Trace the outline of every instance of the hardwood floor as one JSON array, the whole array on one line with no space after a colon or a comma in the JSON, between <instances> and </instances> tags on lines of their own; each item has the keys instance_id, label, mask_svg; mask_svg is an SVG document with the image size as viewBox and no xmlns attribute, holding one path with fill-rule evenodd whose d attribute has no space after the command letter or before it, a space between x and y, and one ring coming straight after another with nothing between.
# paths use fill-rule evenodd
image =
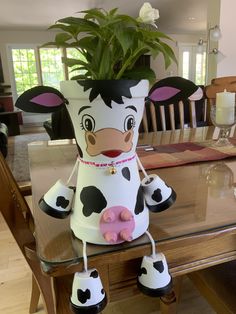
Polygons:
<instances>
[{"instance_id":1,"label":"hardwood floor","mask_svg":"<svg viewBox=\"0 0 236 314\"><path fill-rule=\"evenodd\" d=\"M0 215L0 314L27 314L29 307L31 288L31 272L15 242L1 214ZM141 295L119 302L114 303L107 306L103 313L104 314L160 314L159 308L158 299L148 297ZM199 294L188 279L184 278L181 301L178 307L178 314L213 314L215 313L206 302ZM42 132L44 131L43 127L36 126L21 127L21 134L30 133ZM40 302L37 314L45 314L42 303Z\"/></svg>"}]
</instances>

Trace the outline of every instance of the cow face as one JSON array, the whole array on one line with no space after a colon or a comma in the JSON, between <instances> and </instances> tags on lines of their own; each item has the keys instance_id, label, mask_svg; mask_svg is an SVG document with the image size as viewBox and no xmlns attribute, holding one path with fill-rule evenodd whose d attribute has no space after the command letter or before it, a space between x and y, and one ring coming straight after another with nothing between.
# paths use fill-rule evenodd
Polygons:
<instances>
[{"instance_id":1,"label":"cow face","mask_svg":"<svg viewBox=\"0 0 236 314\"><path fill-rule=\"evenodd\" d=\"M112 100L107 104L105 100L100 97L95 98L90 102L89 97L90 91L84 91L77 81L70 81L68 82L62 82L61 87L64 96L68 99L68 103L67 107L73 123L77 142L82 152L83 156L86 160L98 161L102 161L106 160L110 162L114 159L120 159L128 157L129 154L134 154L138 138L138 128L140 124L144 107L144 97L140 98L132 98L132 89L137 89L138 87L134 86L129 89L131 98L125 98L124 103L118 103ZM71 93L72 89L68 85L74 85L75 92Z\"/></svg>"},{"instance_id":2,"label":"cow face","mask_svg":"<svg viewBox=\"0 0 236 314\"><path fill-rule=\"evenodd\" d=\"M61 93L52 87L42 86L37 86L23 93L18 99L15 106L27 112L49 113L58 110L65 104L69 112L75 131L77 143L81 154L86 160L111 162L115 158L122 159L134 154L138 138L138 130L141 120L144 108L144 99L148 92L148 81L128 80L106 80L97 81L90 80L86 81L67 81L61 82Z\"/></svg>"}]
</instances>

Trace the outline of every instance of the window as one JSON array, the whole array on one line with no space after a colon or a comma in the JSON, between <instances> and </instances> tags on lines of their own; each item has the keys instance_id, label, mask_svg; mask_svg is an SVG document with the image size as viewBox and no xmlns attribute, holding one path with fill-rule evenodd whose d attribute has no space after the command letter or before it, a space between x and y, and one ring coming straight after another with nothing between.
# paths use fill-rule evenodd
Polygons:
<instances>
[{"instance_id":1,"label":"window","mask_svg":"<svg viewBox=\"0 0 236 314\"><path fill-rule=\"evenodd\" d=\"M83 60L83 57L77 49L73 48L67 48L66 50L55 48L38 48L37 45L9 45L8 50L11 73L10 72L11 78L12 92L14 101L26 90L38 85L45 85L54 87L58 89L61 81L83 73L76 70L76 66L68 69L67 67L62 64L61 58L66 55L70 58L74 58Z\"/></svg>"},{"instance_id":2,"label":"window","mask_svg":"<svg viewBox=\"0 0 236 314\"><path fill-rule=\"evenodd\" d=\"M39 51L40 62L41 68L42 81L43 85L51 86L57 88L59 88L59 82L63 80L64 80L64 76L63 65L61 61L62 53L61 49L55 48L40 48Z\"/></svg>"},{"instance_id":3,"label":"window","mask_svg":"<svg viewBox=\"0 0 236 314\"><path fill-rule=\"evenodd\" d=\"M26 90L34 86L38 85L39 81L38 80L36 65L36 58L34 49L23 48L25 49L12 48L12 62L15 81L15 88L18 96Z\"/></svg>"},{"instance_id":4,"label":"window","mask_svg":"<svg viewBox=\"0 0 236 314\"><path fill-rule=\"evenodd\" d=\"M180 44L179 47L179 75L194 82L198 85L205 85L206 73L206 47L207 46L203 45L203 50L202 52L198 51L198 45L194 44Z\"/></svg>"}]
</instances>

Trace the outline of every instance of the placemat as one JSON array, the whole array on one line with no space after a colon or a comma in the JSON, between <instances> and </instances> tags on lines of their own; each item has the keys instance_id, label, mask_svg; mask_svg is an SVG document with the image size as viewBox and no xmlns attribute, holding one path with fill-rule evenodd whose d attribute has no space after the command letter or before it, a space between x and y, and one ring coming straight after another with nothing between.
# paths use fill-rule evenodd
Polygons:
<instances>
[{"instance_id":1,"label":"placemat","mask_svg":"<svg viewBox=\"0 0 236 314\"><path fill-rule=\"evenodd\" d=\"M199 143L197 142L189 142L173 144L161 145L153 147L153 151L146 151L142 148L137 150L138 155L145 169L150 169L176 166L191 163L204 161L219 160L234 156L236 156L236 138L231 138L230 140L234 147L213 147L212 144L213 144L212 140Z\"/></svg>"}]
</instances>

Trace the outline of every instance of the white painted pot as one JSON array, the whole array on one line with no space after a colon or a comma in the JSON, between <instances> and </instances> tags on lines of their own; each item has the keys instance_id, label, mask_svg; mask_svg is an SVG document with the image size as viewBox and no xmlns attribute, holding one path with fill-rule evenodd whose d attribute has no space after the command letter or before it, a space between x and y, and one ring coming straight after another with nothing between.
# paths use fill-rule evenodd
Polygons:
<instances>
[{"instance_id":1,"label":"white painted pot","mask_svg":"<svg viewBox=\"0 0 236 314\"><path fill-rule=\"evenodd\" d=\"M148 93L149 85L147 80L139 81L94 81L98 83L98 89L93 81L84 81L91 85L86 86L87 90L76 81L69 81L61 82L61 92L68 101L67 107L75 130L76 140L79 148L80 158L76 189L76 193L71 216L71 228L76 237L87 242L98 244L116 244L126 241L130 241L140 236L147 230L149 223L149 214L144 202L135 152L138 139L138 130L143 114L145 99ZM109 92L114 93L116 101L109 99ZM127 84L132 85L127 88Z\"/></svg>"}]
</instances>

